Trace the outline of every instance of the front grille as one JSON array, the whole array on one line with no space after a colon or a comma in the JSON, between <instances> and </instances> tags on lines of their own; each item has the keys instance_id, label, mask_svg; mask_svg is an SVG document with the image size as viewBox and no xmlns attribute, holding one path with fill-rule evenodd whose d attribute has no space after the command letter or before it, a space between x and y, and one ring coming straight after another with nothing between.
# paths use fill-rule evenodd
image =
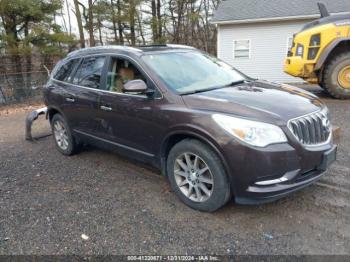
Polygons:
<instances>
[{"instance_id":1,"label":"front grille","mask_svg":"<svg viewBox=\"0 0 350 262\"><path fill-rule=\"evenodd\" d=\"M288 123L288 127L292 132L299 142L305 145L310 146L315 145L319 145L327 142L331 134L331 125L329 120L328 113L327 109L322 109L324 110L294 119L290 120Z\"/></svg>"}]
</instances>

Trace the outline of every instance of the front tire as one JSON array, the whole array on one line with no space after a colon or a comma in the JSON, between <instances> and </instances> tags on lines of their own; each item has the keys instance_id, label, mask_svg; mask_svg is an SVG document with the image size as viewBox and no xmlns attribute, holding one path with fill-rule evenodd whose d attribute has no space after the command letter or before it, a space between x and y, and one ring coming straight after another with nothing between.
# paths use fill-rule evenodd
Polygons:
<instances>
[{"instance_id":1,"label":"front tire","mask_svg":"<svg viewBox=\"0 0 350 262\"><path fill-rule=\"evenodd\" d=\"M52 118L51 123L51 127L55 143L58 150L60 152L64 155L68 155L66 156L72 155L78 151L79 146L76 142L66 121L63 117L63 116L57 113Z\"/></svg>"},{"instance_id":2,"label":"front tire","mask_svg":"<svg viewBox=\"0 0 350 262\"><path fill-rule=\"evenodd\" d=\"M350 53L343 53L338 55L331 60L326 66L324 74L324 79L323 83L325 88L331 96L340 99L350 99Z\"/></svg>"},{"instance_id":3,"label":"front tire","mask_svg":"<svg viewBox=\"0 0 350 262\"><path fill-rule=\"evenodd\" d=\"M174 146L169 153L167 160L167 172L170 184L172 189L181 200L187 205L194 209L203 211L212 212L225 205L228 200L231 196L230 189L230 185L220 158L217 155L210 147L199 141L194 139L185 139Z\"/></svg>"}]
</instances>

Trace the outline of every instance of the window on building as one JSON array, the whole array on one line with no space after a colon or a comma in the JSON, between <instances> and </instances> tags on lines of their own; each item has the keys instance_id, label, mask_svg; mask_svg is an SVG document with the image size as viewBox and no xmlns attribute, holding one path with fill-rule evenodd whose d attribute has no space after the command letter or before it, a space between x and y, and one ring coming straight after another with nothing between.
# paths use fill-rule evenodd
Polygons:
<instances>
[{"instance_id":1,"label":"window on building","mask_svg":"<svg viewBox=\"0 0 350 262\"><path fill-rule=\"evenodd\" d=\"M73 79L74 84L90 88L99 89L100 87L100 82L102 71L105 61L105 57L87 57L89 58L85 58L79 67Z\"/></svg>"},{"instance_id":2,"label":"window on building","mask_svg":"<svg viewBox=\"0 0 350 262\"><path fill-rule=\"evenodd\" d=\"M235 40L234 43L234 57L235 59L248 58L249 60L250 56L250 40Z\"/></svg>"}]
</instances>

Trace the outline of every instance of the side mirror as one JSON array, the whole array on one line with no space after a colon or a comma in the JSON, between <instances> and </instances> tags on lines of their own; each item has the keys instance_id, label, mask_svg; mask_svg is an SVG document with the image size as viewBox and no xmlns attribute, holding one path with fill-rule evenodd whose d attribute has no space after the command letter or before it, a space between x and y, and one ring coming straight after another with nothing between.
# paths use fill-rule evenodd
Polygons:
<instances>
[{"instance_id":1,"label":"side mirror","mask_svg":"<svg viewBox=\"0 0 350 262\"><path fill-rule=\"evenodd\" d=\"M147 87L146 83L142 80L132 80L123 85L123 92L125 92L130 93L128 92L135 93L142 93L146 92L147 88Z\"/></svg>"}]
</instances>

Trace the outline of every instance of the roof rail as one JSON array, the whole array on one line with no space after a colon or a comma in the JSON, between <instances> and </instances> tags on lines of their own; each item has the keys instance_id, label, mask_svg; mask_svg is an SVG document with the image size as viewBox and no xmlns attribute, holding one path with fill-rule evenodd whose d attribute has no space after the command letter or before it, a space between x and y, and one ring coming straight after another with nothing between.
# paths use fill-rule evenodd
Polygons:
<instances>
[{"instance_id":1,"label":"roof rail","mask_svg":"<svg viewBox=\"0 0 350 262\"><path fill-rule=\"evenodd\" d=\"M185 45L177 44L167 44L168 47L173 48L177 48L192 49L197 49L194 47Z\"/></svg>"},{"instance_id":2,"label":"roof rail","mask_svg":"<svg viewBox=\"0 0 350 262\"><path fill-rule=\"evenodd\" d=\"M133 46L117 45L113 45L99 46L82 48L71 52L67 55L67 57L71 57L77 55L82 54L86 52L112 49L117 50L128 50L136 52L141 52L143 51L139 48L155 48L159 47L179 49L181 48L186 49L196 49L193 47L184 45L172 44L153 44L149 45L143 45L132 47Z\"/></svg>"},{"instance_id":3,"label":"roof rail","mask_svg":"<svg viewBox=\"0 0 350 262\"><path fill-rule=\"evenodd\" d=\"M108 45L104 46L100 46L90 47L83 48L73 51L68 54L68 57L79 54L79 53L83 53L87 51L96 51L108 49L123 50L127 49L135 51L139 51L140 52L141 50L137 48L128 46L118 45Z\"/></svg>"},{"instance_id":4,"label":"roof rail","mask_svg":"<svg viewBox=\"0 0 350 262\"><path fill-rule=\"evenodd\" d=\"M167 44L151 44L147 45L140 45L136 47L145 48L160 47L167 47Z\"/></svg>"},{"instance_id":5,"label":"roof rail","mask_svg":"<svg viewBox=\"0 0 350 262\"><path fill-rule=\"evenodd\" d=\"M173 44L151 44L149 45L141 45L136 47L145 48L149 48L160 47L177 48L196 49L193 47L185 45Z\"/></svg>"}]
</instances>

